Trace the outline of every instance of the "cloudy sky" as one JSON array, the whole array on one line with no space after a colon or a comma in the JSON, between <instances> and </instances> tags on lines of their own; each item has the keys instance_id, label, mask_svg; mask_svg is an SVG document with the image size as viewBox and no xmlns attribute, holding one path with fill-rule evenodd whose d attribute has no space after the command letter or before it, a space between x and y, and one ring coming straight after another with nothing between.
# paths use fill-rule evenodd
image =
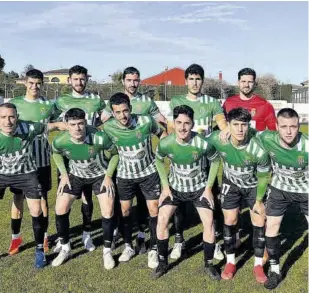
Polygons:
<instances>
[{"instance_id":1,"label":"cloudy sky","mask_svg":"<svg viewBox=\"0 0 309 293\"><path fill-rule=\"evenodd\" d=\"M142 79L158 73L166 66L185 68L194 62L203 65L207 76L216 77L219 71L223 71L223 78L232 84L236 82L238 70L244 67L253 67L258 74L273 73L280 81L298 84L308 78L308 3L304 2L0 2L0 53L6 61L5 71L14 70L20 73L26 64L32 64L43 71L70 67L77 64L87 67L95 80L107 80L109 74L132 65L140 69Z\"/></svg>"}]
</instances>

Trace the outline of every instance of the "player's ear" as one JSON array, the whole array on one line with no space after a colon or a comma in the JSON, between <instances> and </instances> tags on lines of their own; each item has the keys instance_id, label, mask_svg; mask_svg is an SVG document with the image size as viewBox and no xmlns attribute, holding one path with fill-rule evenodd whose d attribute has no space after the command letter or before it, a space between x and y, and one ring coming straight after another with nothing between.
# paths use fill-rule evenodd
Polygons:
<instances>
[{"instance_id":1,"label":"player's ear","mask_svg":"<svg viewBox=\"0 0 309 293\"><path fill-rule=\"evenodd\" d=\"M71 84L71 80L70 77L71 76L67 77L67 83L70 84Z\"/></svg>"}]
</instances>

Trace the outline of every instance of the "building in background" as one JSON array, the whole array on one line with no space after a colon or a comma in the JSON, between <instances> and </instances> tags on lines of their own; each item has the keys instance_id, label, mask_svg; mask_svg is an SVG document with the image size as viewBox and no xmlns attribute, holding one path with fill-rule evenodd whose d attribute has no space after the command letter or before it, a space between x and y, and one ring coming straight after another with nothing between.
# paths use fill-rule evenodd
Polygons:
<instances>
[{"instance_id":1,"label":"building in background","mask_svg":"<svg viewBox=\"0 0 309 293\"><path fill-rule=\"evenodd\" d=\"M185 78L184 76L185 72L183 69L176 67L177 68L168 69L166 66L165 70L158 74L147 78L141 81L141 85L149 85L154 86L165 85L180 86L184 86L185 84Z\"/></svg>"}]
</instances>

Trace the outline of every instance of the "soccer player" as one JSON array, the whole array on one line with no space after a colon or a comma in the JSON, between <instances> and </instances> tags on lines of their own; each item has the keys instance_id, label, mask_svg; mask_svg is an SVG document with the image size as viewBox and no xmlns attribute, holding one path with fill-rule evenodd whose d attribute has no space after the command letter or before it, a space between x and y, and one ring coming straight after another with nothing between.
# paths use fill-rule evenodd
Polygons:
<instances>
[{"instance_id":1,"label":"soccer player","mask_svg":"<svg viewBox=\"0 0 309 293\"><path fill-rule=\"evenodd\" d=\"M277 114L277 131L267 131L262 132L257 136L270 156L272 164L272 179L267 191L266 212L267 219L266 234L266 248L269 256L270 268L268 279L264 286L268 289L273 289L277 287L282 278L279 267L280 247L280 241L279 232L281 223L284 215L288 207L291 203L298 203L308 222L308 161L309 143L307 135L299 132L299 117L296 111L290 108L283 108Z\"/></svg>"},{"instance_id":2,"label":"soccer player","mask_svg":"<svg viewBox=\"0 0 309 293\"><path fill-rule=\"evenodd\" d=\"M54 111L54 104L40 95L40 91L43 84L43 73L35 68L26 72L26 81L25 79L26 95L14 98L10 102L16 106L20 121L37 122L45 123L49 122L53 119ZM33 152L36 162L39 183L41 187L42 196L41 201L41 205L43 213L44 237L44 252L47 253L49 248L48 245L48 236L47 232L48 228L48 206L47 195L51 188L51 182L50 149L46 133L42 134L44 135L36 136L33 145ZM14 188L10 188L14 195L11 214L12 239L8 254L12 255L17 254L22 243L22 238L20 234L20 230L23 212L23 200L22 191ZM54 129L64 130L65 126L63 122L53 122Z\"/></svg>"},{"instance_id":3,"label":"soccer player","mask_svg":"<svg viewBox=\"0 0 309 293\"><path fill-rule=\"evenodd\" d=\"M165 117L161 114L158 107L154 101L149 97L139 92L138 91L140 83L140 74L139 70L134 67L128 67L123 71L122 78L122 83L124 87L124 93L130 98L130 102L132 106L132 113L142 115L149 115L151 116L166 129L167 127L167 121ZM136 199L137 197L137 215L139 227L139 231L137 235L136 247L136 251L140 254L146 253L145 238L145 234L144 230L145 228L148 215L146 202L145 198L140 190L137 190ZM105 121L110 118L112 114L110 109L109 102L107 105L102 116L102 121Z\"/></svg>"},{"instance_id":4,"label":"soccer player","mask_svg":"<svg viewBox=\"0 0 309 293\"><path fill-rule=\"evenodd\" d=\"M231 97L227 98L223 105L223 108L226 113L235 108L240 107L247 109L251 114L252 118L251 122L251 126L259 131L262 131L266 129L272 130L276 130L276 118L274 108L267 100L253 93L257 85L256 80L256 73L253 69L249 68L243 68L238 73L238 78L239 94Z\"/></svg>"},{"instance_id":5,"label":"soccer player","mask_svg":"<svg viewBox=\"0 0 309 293\"><path fill-rule=\"evenodd\" d=\"M106 105L104 101L97 95L88 92L86 89L88 78L88 70L81 66L77 65L70 68L68 81L72 88L72 93L64 95L58 98L55 103L57 116L62 119L67 111L72 108L80 108L85 111L87 124L95 126L100 118L102 112ZM90 231L91 231L91 224L93 209L92 193L82 195L82 204L81 209L83 216L83 232L82 241L86 250L93 251L95 247L92 242ZM59 240L54 250L57 253L61 247Z\"/></svg>"},{"instance_id":6,"label":"soccer player","mask_svg":"<svg viewBox=\"0 0 309 293\"><path fill-rule=\"evenodd\" d=\"M125 262L130 260L136 254L132 247L132 226L131 211L132 201L138 190L145 196L149 213L150 245L151 250L148 254L148 266L153 269L158 265L156 241L156 232L158 209L158 201L160 194L160 179L155 167L155 157L152 151L152 144L151 142L152 134L160 136L163 132L158 123L150 116L131 114L132 108L129 97L125 94L121 93L116 93L110 99L110 106L114 117L104 123L104 131L111 139L118 149L119 157L119 162L117 170L117 186L123 218L123 234L125 247L119 259L120 262Z\"/></svg>"},{"instance_id":7,"label":"soccer player","mask_svg":"<svg viewBox=\"0 0 309 293\"><path fill-rule=\"evenodd\" d=\"M238 219L239 208L241 200L245 200L250 208L250 215L253 228L253 246L255 258L253 271L257 282L261 283L265 283L267 279L263 270L263 255L265 247L265 208L263 203L263 199L267 186L267 180L270 169L270 159L267 152L263 148L260 143L254 136L256 131L249 127L251 116L247 109L240 108L236 108L227 113L227 120L229 125L231 136L227 143L223 143L219 138L219 131L214 132L209 136L208 141L217 152L212 159L220 155L223 161L223 182L221 192L221 201L224 217L224 243L227 256L227 263L224 270L221 275L222 279L228 280L232 279L236 271L235 255L236 231L236 226Z\"/></svg>"},{"instance_id":8,"label":"soccer player","mask_svg":"<svg viewBox=\"0 0 309 293\"><path fill-rule=\"evenodd\" d=\"M251 114L252 119L250 123L251 126L259 131L262 131L266 129L272 130L276 130L276 121L275 112L273 107L268 101L263 98L253 93L257 85L256 80L256 73L253 69L249 68L243 68L238 73L238 80L239 94L231 97L227 98L223 105L224 112L227 114L229 111L235 108L240 107L247 109ZM239 231L239 227L237 227L236 240L236 244L238 248L241 244ZM265 252L264 259L265 261L267 259L267 255Z\"/></svg>"},{"instance_id":9,"label":"soccer player","mask_svg":"<svg viewBox=\"0 0 309 293\"><path fill-rule=\"evenodd\" d=\"M185 79L188 90L187 95L181 96L176 96L171 99L170 106L171 110L180 105L186 105L190 107L194 110L194 126L193 130L200 132L206 135L210 134L213 130L213 122L214 120L221 131L223 132L221 133L223 140L229 133L226 121L225 116L218 100L207 95L201 93L204 80L204 71L203 67L197 64L192 64L185 70ZM184 212L184 208L180 204L180 210L175 213L175 227L176 231L175 238L175 244L171 254L172 259L177 259L181 257L181 253L184 248L183 226L182 213ZM215 259L222 260L224 256L218 243L215 249ZM210 168L208 163L205 159L204 168ZM219 219L220 215L215 214L215 219ZM214 188L214 193L218 193L217 188ZM215 226L218 231L219 227Z\"/></svg>"},{"instance_id":10,"label":"soccer player","mask_svg":"<svg viewBox=\"0 0 309 293\"><path fill-rule=\"evenodd\" d=\"M103 240L104 245L103 252L104 267L111 270L115 265L113 257L111 253L111 246L113 235L113 224L112 220L114 204L114 186L111 178L118 162L118 155L113 156L109 162L108 168L103 154L104 150L110 150L113 145L111 141L105 133L91 126L87 125L85 118L85 112L77 108L72 108L66 112L65 117L68 130L59 134L54 140L52 144L54 160L61 174L61 181L58 188L58 194L56 204L56 219L59 224L57 228L61 241L61 249L58 255L52 262L52 266L58 266L68 259L71 251L69 239L69 212L75 199L81 197L83 191L96 194L99 202L102 216ZM69 173L65 167L63 157L66 157L69 161Z\"/></svg>"},{"instance_id":11,"label":"soccer player","mask_svg":"<svg viewBox=\"0 0 309 293\"><path fill-rule=\"evenodd\" d=\"M39 182L37 177L35 160L34 160L32 148L35 137L44 133L48 130L47 124L18 121L18 116L16 106L10 103L5 103L0 106L0 194L2 198L6 187L15 188L21 191L20 196L25 196L32 219L32 223L36 247L35 252L35 268L43 268L46 264L46 260L43 248L44 236L44 223L41 205L41 194Z\"/></svg>"},{"instance_id":12,"label":"soccer player","mask_svg":"<svg viewBox=\"0 0 309 293\"><path fill-rule=\"evenodd\" d=\"M205 155L209 155L207 146L207 142L204 136L191 131L194 126L194 113L192 108L185 105L174 107L173 114L175 133L171 134L160 141L156 153L156 164L161 180L162 190L159 201L160 205L159 212L157 230L157 240L159 256L159 265L153 273L154 278L162 276L168 270L168 244L169 238L168 227L169 221L181 201L189 201L193 203L197 210L203 225L203 245L204 251L205 271L213 280L221 280L219 273L212 263L215 247L215 235L213 219L213 215L214 203L212 191L212 185L206 185L208 175L206 169L201 166ZM169 179L165 170L164 158L168 158L171 164ZM215 164L216 170L219 165L219 159ZM213 182L216 176L216 172L211 172L215 174Z\"/></svg>"}]
</instances>

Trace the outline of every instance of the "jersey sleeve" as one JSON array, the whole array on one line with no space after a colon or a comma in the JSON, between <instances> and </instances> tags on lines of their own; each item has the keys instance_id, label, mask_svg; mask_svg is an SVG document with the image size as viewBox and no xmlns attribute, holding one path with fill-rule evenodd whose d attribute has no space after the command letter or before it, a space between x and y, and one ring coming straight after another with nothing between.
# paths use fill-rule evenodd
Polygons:
<instances>
[{"instance_id":1,"label":"jersey sleeve","mask_svg":"<svg viewBox=\"0 0 309 293\"><path fill-rule=\"evenodd\" d=\"M257 155L257 172L260 173L266 173L270 172L271 166L271 161L268 152L261 147L261 148Z\"/></svg>"},{"instance_id":2,"label":"jersey sleeve","mask_svg":"<svg viewBox=\"0 0 309 293\"><path fill-rule=\"evenodd\" d=\"M46 133L47 133L47 123L31 123L29 127L30 133L30 135L35 136L40 135Z\"/></svg>"},{"instance_id":3,"label":"jersey sleeve","mask_svg":"<svg viewBox=\"0 0 309 293\"><path fill-rule=\"evenodd\" d=\"M164 139L160 141L156 149L156 158L160 160L161 161L165 160L164 159L167 155L166 151L165 151L163 146L165 139Z\"/></svg>"},{"instance_id":4,"label":"jersey sleeve","mask_svg":"<svg viewBox=\"0 0 309 293\"><path fill-rule=\"evenodd\" d=\"M61 133L57 136L56 136L52 142L52 152L56 154L62 154L62 150L60 142L60 138L62 137L62 133Z\"/></svg>"},{"instance_id":5,"label":"jersey sleeve","mask_svg":"<svg viewBox=\"0 0 309 293\"><path fill-rule=\"evenodd\" d=\"M159 137L163 133L163 129L161 128L159 123L157 123L153 117L150 117L151 121L151 133Z\"/></svg>"},{"instance_id":6,"label":"jersey sleeve","mask_svg":"<svg viewBox=\"0 0 309 293\"><path fill-rule=\"evenodd\" d=\"M160 113L160 111L156 103L152 100L150 101L149 114L150 115L154 118L156 118Z\"/></svg>"},{"instance_id":7,"label":"jersey sleeve","mask_svg":"<svg viewBox=\"0 0 309 293\"><path fill-rule=\"evenodd\" d=\"M101 147L105 150L110 151L114 148L114 145L109 136L103 131L98 131L95 135L94 140L95 144L99 145Z\"/></svg>"},{"instance_id":8,"label":"jersey sleeve","mask_svg":"<svg viewBox=\"0 0 309 293\"><path fill-rule=\"evenodd\" d=\"M212 101L212 113L214 118L214 120L216 116L222 114L220 115L224 115L223 110L218 100L217 99L214 99L213 103Z\"/></svg>"},{"instance_id":9,"label":"jersey sleeve","mask_svg":"<svg viewBox=\"0 0 309 293\"><path fill-rule=\"evenodd\" d=\"M62 121L61 117L62 111L60 107L60 101L61 97L60 97L54 102L53 113L51 118L51 122L57 122Z\"/></svg>"},{"instance_id":10,"label":"jersey sleeve","mask_svg":"<svg viewBox=\"0 0 309 293\"><path fill-rule=\"evenodd\" d=\"M268 113L265 119L265 123L268 129L271 130L276 130L276 118L275 111L273 107L270 103L268 103L267 108L267 113Z\"/></svg>"},{"instance_id":11,"label":"jersey sleeve","mask_svg":"<svg viewBox=\"0 0 309 293\"><path fill-rule=\"evenodd\" d=\"M209 161L214 161L219 158L219 154L215 146L216 136L216 132L214 132L206 138L207 143L206 154L207 157Z\"/></svg>"}]
</instances>

